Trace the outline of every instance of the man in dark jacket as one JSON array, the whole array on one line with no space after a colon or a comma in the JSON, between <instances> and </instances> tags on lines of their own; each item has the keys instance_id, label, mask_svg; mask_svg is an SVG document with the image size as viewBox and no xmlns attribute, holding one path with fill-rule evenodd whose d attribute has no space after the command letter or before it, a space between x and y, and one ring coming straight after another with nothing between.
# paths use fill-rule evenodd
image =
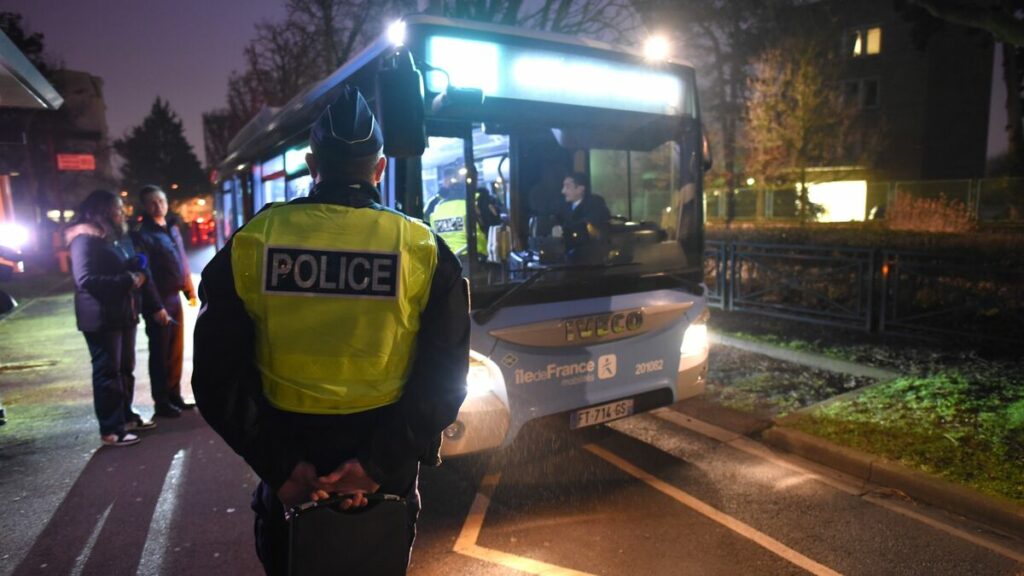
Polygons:
<instances>
[{"instance_id":1,"label":"man in dark jacket","mask_svg":"<svg viewBox=\"0 0 1024 576\"><path fill-rule=\"evenodd\" d=\"M575 264L602 264L607 256L608 236L611 216L604 199L600 196L590 192L587 182L587 176L582 173L572 173L564 178L562 192L566 202L556 217L561 228L567 262Z\"/></svg>"},{"instance_id":2,"label":"man in dark jacket","mask_svg":"<svg viewBox=\"0 0 1024 576\"><path fill-rule=\"evenodd\" d=\"M236 234L204 270L199 292L203 305L196 327L193 388L201 414L262 479L254 495L257 549L268 575L287 573L288 531L284 513L292 506L333 493L352 495L344 506L365 506L367 494L378 491L406 497L409 534L413 534L419 507L417 484L419 462L439 464L440 434L455 418L465 396L469 341L468 288L457 259L443 242L422 223L381 206L377 187L385 167L380 129L358 90L346 90L317 120L310 133L311 154L305 157L315 184L309 196L266 208Z\"/></svg>"},{"instance_id":3,"label":"man in dark jacket","mask_svg":"<svg viewBox=\"0 0 1024 576\"><path fill-rule=\"evenodd\" d=\"M195 292L181 235L177 227L168 222L168 204L166 194L157 186L147 185L139 191L139 201L143 214L143 219L136 229L135 236L149 257L149 265L157 292L164 307L172 321L162 324L151 318L146 317L146 332L149 344L149 370L152 397L155 405L155 415L162 417L179 417L181 411L193 408L194 404L185 401L181 394L181 380L184 344L184 319L180 297L182 293L192 302L195 298Z\"/></svg>"}]
</instances>

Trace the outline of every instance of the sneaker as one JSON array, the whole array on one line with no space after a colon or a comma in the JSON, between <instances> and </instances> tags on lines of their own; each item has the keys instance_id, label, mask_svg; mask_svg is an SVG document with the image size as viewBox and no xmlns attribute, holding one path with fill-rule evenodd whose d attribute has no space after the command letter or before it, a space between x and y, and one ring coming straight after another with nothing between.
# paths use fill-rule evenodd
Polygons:
<instances>
[{"instance_id":1,"label":"sneaker","mask_svg":"<svg viewBox=\"0 0 1024 576\"><path fill-rule=\"evenodd\" d=\"M181 416L181 410L175 406L169 403L164 404L156 404L154 412L155 416L167 418L177 418Z\"/></svg>"},{"instance_id":2,"label":"sneaker","mask_svg":"<svg viewBox=\"0 0 1024 576\"><path fill-rule=\"evenodd\" d=\"M140 438L133 434L125 432L105 435L101 435L101 441L104 446L110 446L117 447L130 446L140 442Z\"/></svg>"},{"instance_id":3,"label":"sneaker","mask_svg":"<svg viewBox=\"0 0 1024 576\"><path fill-rule=\"evenodd\" d=\"M182 411L194 409L196 405L195 403L186 401L183 398L180 397L176 398L171 398L168 403Z\"/></svg>"},{"instance_id":4,"label":"sneaker","mask_svg":"<svg viewBox=\"0 0 1024 576\"><path fill-rule=\"evenodd\" d=\"M146 431L154 429L157 427L157 423L152 420L145 420L140 416L136 416L136 418L125 423L125 431Z\"/></svg>"}]
</instances>

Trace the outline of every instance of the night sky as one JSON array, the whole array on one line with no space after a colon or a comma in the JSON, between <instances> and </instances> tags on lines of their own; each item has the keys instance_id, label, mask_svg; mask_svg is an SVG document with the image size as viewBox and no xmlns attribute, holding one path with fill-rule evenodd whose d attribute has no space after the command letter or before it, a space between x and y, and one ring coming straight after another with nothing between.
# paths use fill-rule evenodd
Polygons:
<instances>
[{"instance_id":1,"label":"night sky","mask_svg":"<svg viewBox=\"0 0 1024 576\"><path fill-rule=\"evenodd\" d=\"M27 29L45 34L45 51L62 59L67 68L86 71L103 79L108 123L111 139L122 136L128 128L141 122L158 95L166 99L183 120L187 136L200 160L204 162L201 117L202 112L224 105L228 74L243 67L242 47L254 36L254 24L261 20L280 20L285 17L284 0L0 0L0 10L21 13Z\"/></svg>"},{"instance_id":2,"label":"night sky","mask_svg":"<svg viewBox=\"0 0 1024 576\"><path fill-rule=\"evenodd\" d=\"M243 67L242 48L254 35L253 25L260 20L280 21L285 17L284 0L0 0L0 10L22 13L30 31L43 32L47 51L61 58L68 68L87 71L104 79L109 131L112 139L121 136L130 126L140 123L157 95L169 100L172 107L183 119L187 136L202 163L203 157L201 113L224 105L227 79L230 72ZM989 135L989 156L1006 150L1004 99L1005 92L997 57L995 64Z\"/></svg>"}]
</instances>

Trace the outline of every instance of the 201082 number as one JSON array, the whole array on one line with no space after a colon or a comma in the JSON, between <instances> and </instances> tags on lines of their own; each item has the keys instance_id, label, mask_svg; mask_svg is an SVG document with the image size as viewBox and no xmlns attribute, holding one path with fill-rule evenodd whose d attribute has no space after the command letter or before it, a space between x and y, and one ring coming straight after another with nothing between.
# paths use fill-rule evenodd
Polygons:
<instances>
[{"instance_id":1,"label":"201082 number","mask_svg":"<svg viewBox=\"0 0 1024 576\"><path fill-rule=\"evenodd\" d=\"M644 362L636 364L635 371L635 375L639 375L656 372L663 370L664 364L663 360L662 359Z\"/></svg>"}]
</instances>

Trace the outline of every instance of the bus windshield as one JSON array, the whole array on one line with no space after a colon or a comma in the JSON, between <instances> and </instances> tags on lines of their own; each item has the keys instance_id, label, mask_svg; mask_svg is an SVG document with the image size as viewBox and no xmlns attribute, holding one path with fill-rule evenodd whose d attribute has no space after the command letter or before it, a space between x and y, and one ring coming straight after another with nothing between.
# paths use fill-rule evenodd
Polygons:
<instances>
[{"instance_id":1,"label":"bus windshield","mask_svg":"<svg viewBox=\"0 0 1024 576\"><path fill-rule=\"evenodd\" d=\"M514 300L518 303L534 303L592 296L606 296L680 285L680 278L700 283L701 229L699 169L693 159L697 138L668 139L642 151L608 146L609 139L550 128L491 133L485 124L466 126L465 137L431 136L421 162L424 219L462 260L465 273L471 278L475 308L488 305L531 278Z\"/></svg>"}]
</instances>

